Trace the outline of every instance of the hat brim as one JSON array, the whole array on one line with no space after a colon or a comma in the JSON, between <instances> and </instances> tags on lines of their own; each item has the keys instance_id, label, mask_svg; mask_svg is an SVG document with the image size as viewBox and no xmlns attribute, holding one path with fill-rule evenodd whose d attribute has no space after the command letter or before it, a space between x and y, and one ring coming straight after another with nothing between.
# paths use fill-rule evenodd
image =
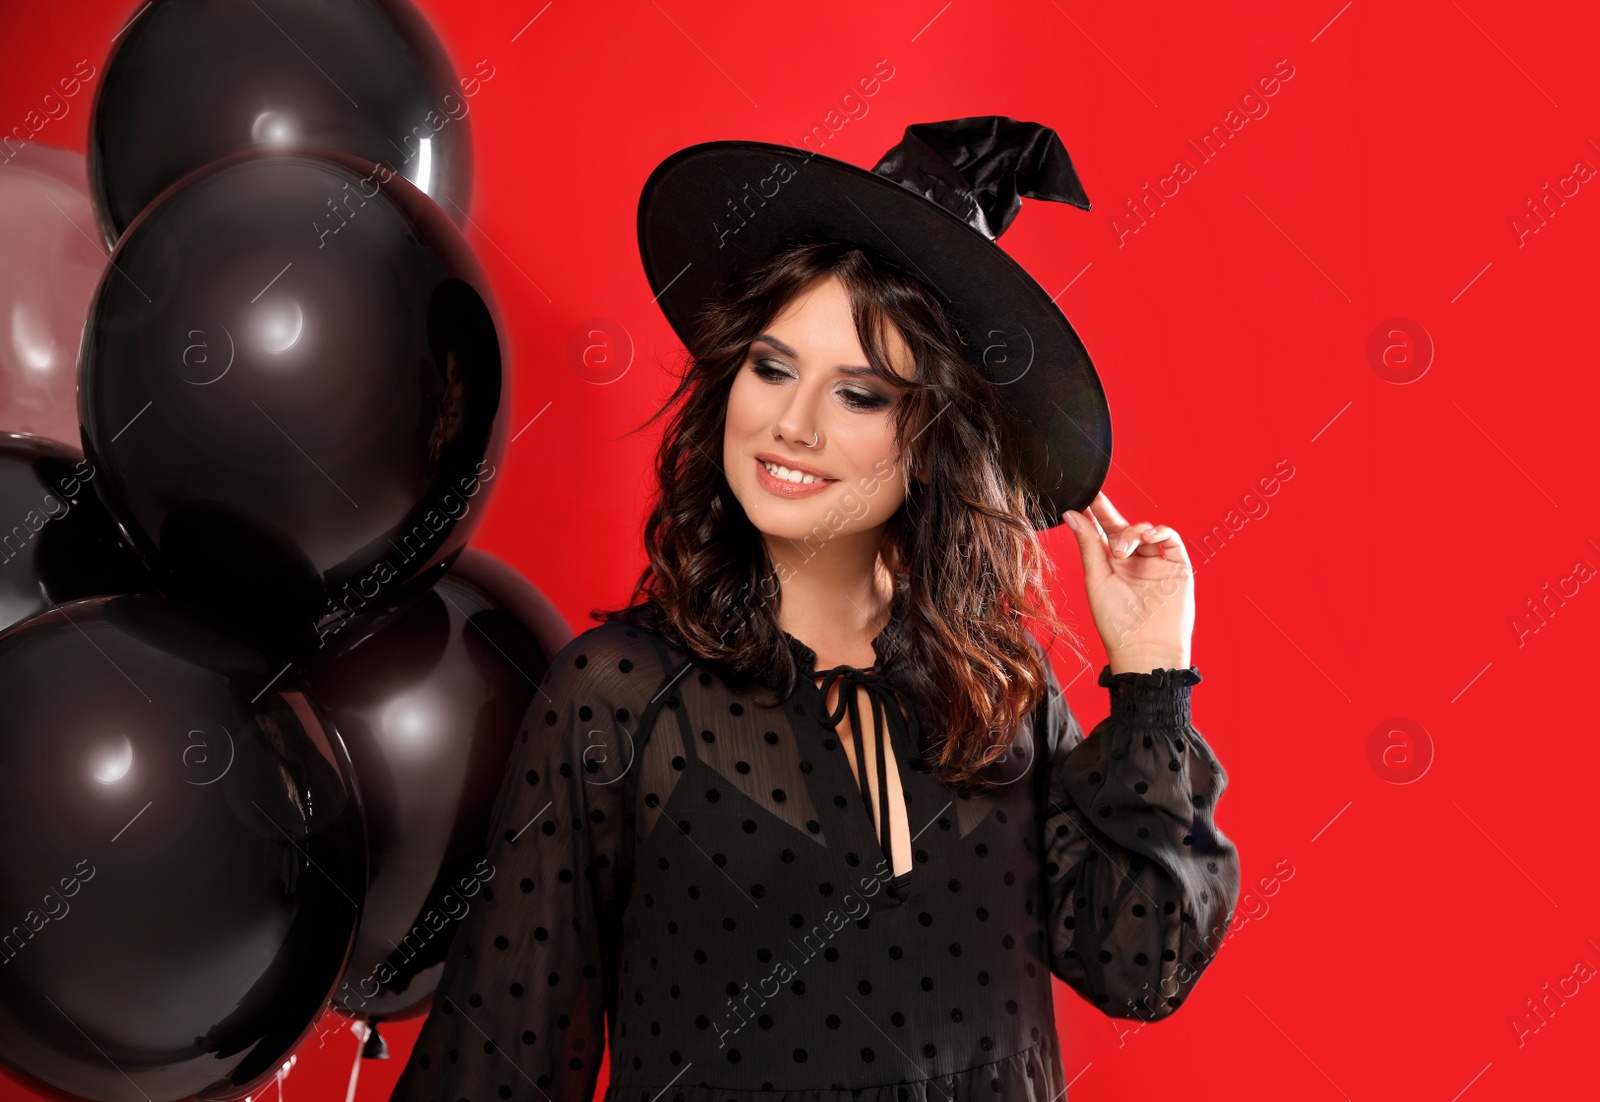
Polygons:
<instances>
[{"instance_id":1,"label":"hat brim","mask_svg":"<svg viewBox=\"0 0 1600 1102\"><path fill-rule=\"evenodd\" d=\"M1101 488L1110 465L1112 441L1109 407L1097 372L1070 322L1038 283L994 241L936 203L887 178L839 160L777 144L748 141L717 141L684 148L657 165L643 186L636 219L641 259L655 299L680 339L692 350L697 313L722 294L736 274L795 243L830 240L859 243L897 262L921 278L949 311L975 363L996 385L1024 476L1040 501L1043 528L1060 523L1063 510L1086 508Z\"/></svg>"}]
</instances>

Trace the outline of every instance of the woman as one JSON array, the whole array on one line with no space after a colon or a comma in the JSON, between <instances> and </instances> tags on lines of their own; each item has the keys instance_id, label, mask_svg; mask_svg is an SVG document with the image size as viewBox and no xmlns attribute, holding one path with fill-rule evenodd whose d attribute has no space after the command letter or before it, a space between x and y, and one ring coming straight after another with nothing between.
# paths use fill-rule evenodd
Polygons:
<instances>
[{"instance_id":1,"label":"woman","mask_svg":"<svg viewBox=\"0 0 1600 1102\"><path fill-rule=\"evenodd\" d=\"M1125 523L1098 487L1109 462L1109 420L1088 358L1051 300L992 243L1026 195L1088 204L1056 136L1044 127L987 117L912 127L874 172L760 143L714 143L681 152L655 170L640 205L641 249L660 303L692 351L658 455L660 494L644 530L649 560L629 608L606 613L556 657L527 720L495 812L491 883L454 937L437 999L393 1099L591 1098L611 1021L611 1100L767 1101L1006 1098L1060 1102L1066 1093L1049 982L1055 974L1110 1017L1157 1020L1181 1005L1223 938L1239 891L1238 853L1211 818L1228 777L1189 718L1192 573L1180 536L1166 525ZM1107 650L1111 715L1086 739L1024 617L1054 628L1035 528L1058 515L1077 532L1094 620ZM735 223L719 208L744 175L764 200Z\"/></svg>"}]
</instances>

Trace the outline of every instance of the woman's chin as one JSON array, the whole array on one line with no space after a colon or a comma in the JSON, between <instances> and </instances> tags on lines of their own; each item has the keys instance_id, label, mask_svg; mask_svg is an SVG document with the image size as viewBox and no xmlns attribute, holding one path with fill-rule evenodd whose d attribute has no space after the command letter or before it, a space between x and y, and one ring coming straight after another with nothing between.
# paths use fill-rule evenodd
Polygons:
<instances>
[{"instance_id":1,"label":"woman's chin","mask_svg":"<svg viewBox=\"0 0 1600 1102\"><path fill-rule=\"evenodd\" d=\"M776 509L764 509L747 513L756 529L767 539L788 541L798 544L808 539L815 543L828 528L825 522L825 510L810 509L797 504L781 505Z\"/></svg>"}]
</instances>

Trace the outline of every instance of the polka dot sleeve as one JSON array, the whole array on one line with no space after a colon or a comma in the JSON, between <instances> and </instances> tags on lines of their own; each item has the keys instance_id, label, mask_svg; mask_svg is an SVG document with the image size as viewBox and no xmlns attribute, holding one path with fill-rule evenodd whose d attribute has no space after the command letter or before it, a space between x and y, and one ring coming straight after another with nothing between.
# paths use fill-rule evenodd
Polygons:
<instances>
[{"instance_id":1,"label":"polka dot sleeve","mask_svg":"<svg viewBox=\"0 0 1600 1102\"><path fill-rule=\"evenodd\" d=\"M493 873L451 944L432 1009L390 1102L491 1102L496 1099L591 1099L606 1043L607 992L615 991L616 948L631 869L628 776L633 720L661 678L650 676L651 653L608 625L577 636L555 659L522 724L494 810L488 860Z\"/></svg>"},{"instance_id":2,"label":"polka dot sleeve","mask_svg":"<svg viewBox=\"0 0 1600 1102\"><path fill-rule=\"evenodd\" d=\"M1195 667L1113 675L1105 665L1097 682L1111 691L1111 713L1086 739L1052 672L1040 710L1050 762L1048 796L1042 814L1052 971L1109 1017L1148 1020L1166 1017L1181 1005L1221 945L1239 893L1240 870L1236 848L1213 824L1214 807L1227 784L1227 774L1203 737L1190 723L1190 692L1201 679Z\"/></svg>"}]
</instances>

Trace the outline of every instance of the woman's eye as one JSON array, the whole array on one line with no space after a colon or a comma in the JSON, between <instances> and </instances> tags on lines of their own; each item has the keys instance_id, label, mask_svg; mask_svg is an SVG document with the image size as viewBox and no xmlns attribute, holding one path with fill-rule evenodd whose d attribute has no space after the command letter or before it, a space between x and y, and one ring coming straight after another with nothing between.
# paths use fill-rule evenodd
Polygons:
<instances>
[{"instance_id":1,"label":"woman's eye","mask_svg":"<svg viewBox=\"0 0 1600 1102\"><path fill-rule=\"evenodd\" d=\"M892 400L875 393L854 388L847 388L837 391L851 409L862 411L875 411L891 404ZM780 362L765 358L756 358L751 365L751 370L760 378L771 383L777 383L791 379L792 375Z\"/></svg>"},{"instance_id":2,"label":"woman's eye","mask_svg":"<svg viewBox=\"0 0 1600 1102\"><path fill-rule=\"evenodd\" d=\"M846 389L840 392L852 407L861 410L873 410L881 408L890 404L890 400L874 393L850 389Z\"/></svg>"}]
</instances>

